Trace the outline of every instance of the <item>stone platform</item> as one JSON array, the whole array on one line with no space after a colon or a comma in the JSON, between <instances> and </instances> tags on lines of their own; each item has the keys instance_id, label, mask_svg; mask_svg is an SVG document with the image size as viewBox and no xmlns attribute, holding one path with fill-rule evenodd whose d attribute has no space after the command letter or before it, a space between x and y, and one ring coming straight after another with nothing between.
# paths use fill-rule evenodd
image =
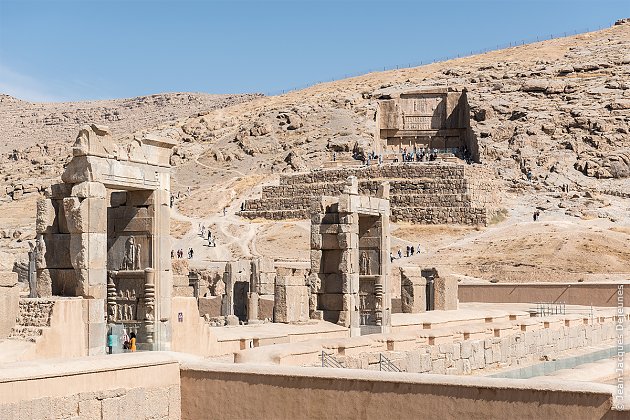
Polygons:
<instances>
[{"instance_id":1,"label":"stone platform","mask_svg":"<svg viewBox=\"0 0 630 420\"><path fill-rule=\"evenodd\" d=\"M461 309L452 311L434 311L418 314L393 314L392 319L392 333L340 339L321 339L293 344L285 343L241 350L235 354L235 362L311 366L321 365L323 352L345 367L372 370L380 370L383 356L401 371L459 375L474 374L483 374L503 369L512 369L553 357L567 351L584 349L597 345L615 346L617 339L615 309L567 306L567 313L548 316L532 316L530 304L487 304L472 303L460 305ZM628 323L628 315L624 315L623 323Z\"/></svg>"},{"instance_id":2,"label":"stone platform","mask_svg":"<svg viewBox=\"0 0 630 420\"><path fill-rule=\"evenodd\" d=\"M400 221L429 224L453 223L471 225L485 225L498 208L498 200L493 182L494 175L481 165L468 165L453 163L421 162L386 164L381 166L335 168L290 175L281 175L279 185L263 187L261 199L245 200L243 210L238 214L249 219L262 218L272 220L295 219L310 219L310 204L312 198L320 196L339 196L342 192L347 177L356 176L359 181L359 195L374 195L383 181L390 181L391 221Z\"/></svg>"}]
</instances>

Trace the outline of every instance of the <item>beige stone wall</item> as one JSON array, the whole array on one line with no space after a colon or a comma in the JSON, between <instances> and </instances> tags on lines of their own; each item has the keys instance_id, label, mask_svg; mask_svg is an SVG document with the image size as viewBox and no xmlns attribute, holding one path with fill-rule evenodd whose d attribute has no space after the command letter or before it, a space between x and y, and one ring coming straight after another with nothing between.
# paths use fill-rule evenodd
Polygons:
<instances>
[{"instance_id":1,"label":"beige stone wall","mask_svg":"<svg viewBox=\"0 0 630 420\"><path fill-rule=\"evenodd\" d=\"M19 313L17 320L10 333L11 339L27 340L29 345L23 347L20 353L12 355L10 360L17 361L47 358L74 358L87 355L86 344L89 332L86 326L89 313L88 301L81 298L56 298L52 299L40 298L30 299L24 298L19 301Z\"/></svg>"},{"instance_id":2,"label":"beige stone wall","mask_svg":"<svg viewBox=\"0 0 630 420\"><path fill-rule=\"evenodd\" d=\"M569 305L582 305L600 307L618 307L619 285L624 286L627 290L622 294L623 306L630 306L630 283L621 284L617 283L546 283L538 283L516 284L460 284L458 288L458 294L460 302L516 303L557 302L562 302Z\"/></svg>"},{"instance_id":3,"label":"beige stone wall","mask_svg":"<svg viewBox=\"0 0 630 420\"><path fill-rule=\"evenodd\" d=\"M16 319L18 315L19 305L19 295L20 287L18 283L17 273L0 271L0 339L5 338L9 335L9 333L16 323Z\"/></svg>"},{"instance_id":4,"label":"beige stone wall","mask_svg":"<svg viewBox=\"0 0 630 420\"><path fill-rule=\"evenodd\" d=\"M194 297L173 297L171 307L172 330L171 349L174 351L187 353L202 356L210 356L219 354L223 354L219 348L216 337L213 333L211 327L200 316L197 301ZM181 313L183 318L182 322L179 322L179 313Z\"/></svg>"},{"instance_id":5,"label":"beige stone wall","mask_svg":"<svg viewBox=\"0 0 630 420\"><path fill-rule=\"evenodd\" d=\"M98 419L177 419L181 418L179 364L169 357L155 353L137 353L106 356L98 356L53 364L47 363L12 364L3 366L0 382L0 420L23 420L68 418L89 420Z\"/></svg>"},{"instance_id":6,"label":"beige stone wall","mask_svg":"<svg viewBox=\"0 0 630 420\"><path fill-rule=\"evenodd\" d=\"M498 337L428 345L405 351L382 351L381 353L394 363L401 371L423 373L458 375L465 375L486 370L511 367L516 368L527 363L538 362L544 355L550 359L559 356L560 352L605 344L612 348L616 345L617 334L614 321L586 325L582 324L568 327L559 325L556 329L548 328L522 332L504 337ZM334 356L338 360L343 362L346 367L373 370L379 370L379 353L365 353L349 356Z\"/></svg>"},{"instance_id":7,"label":"beige stone wall","mask_svg":"<svg viewBox=\"0 0 630 420\"><path fill-rule=\"evenodd\" d=\"M193 420L204 418L210 413L216 413L217 417L235 419L360 419L449 419L453 418L472 419L505 419L509 412L523 419L538 419L547 418L572 420L586 418L622 419L628 414L611 411L611 396L615 388L611 385L588 384L575 382L556 383L485 378L461 378L403 373L387 373L339 369L244 366L224 366L206 363L182 367L181 376L182 402L182 418Z\"/></svg>"}]
</instances>

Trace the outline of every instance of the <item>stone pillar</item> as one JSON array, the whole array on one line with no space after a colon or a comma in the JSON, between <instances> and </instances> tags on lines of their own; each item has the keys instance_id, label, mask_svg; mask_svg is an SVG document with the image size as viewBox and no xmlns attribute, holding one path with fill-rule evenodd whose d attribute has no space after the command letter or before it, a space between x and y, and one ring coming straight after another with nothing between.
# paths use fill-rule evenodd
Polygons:
<instances>
[{"instance_id":1,"label":"stone pillar","mask_svg":"<svg viewBox=\"0 0 630 420\"><path fill-rule=\"evenodd\" d=\"M250 292L248 296L248 324L256 324L261 322L258 319L258 312L259 298L257 292Z\"/></svg>"},{"instance_id":2,"label":"stone pillar","mask_svg":"<svg viewBox=\"0 0 630 420\"><path fill-rule=\"evenodd\" d=\"M154 350L155 312L155 270L151 268L146 268L145 270L144 298L145 310L144 325L145 323L146 342L149 350Z\"/></svg>"},{"instance_id":3,"label":"stone pillar","mask_svg":"<svg viewBox=\"0 0 630 420\"><path fill-rule=\"evenodd\" d=\"M458 307L458 283L456 278L449 276L447 277L437 277L434 279L435 283L435 297L434 310L456 310Z\"/></svg>"},{"instance_id":4,"label":"stone pillar","mask_svg":"<svg viewBox=\"0 0 630 420\"><path fill-rule=\"evenodd\" d=\"M170 193L170 177L168 173L159 173L160 189L153 191L149 203L149 214L152 218L152 263L155 279L155 298L156 302L154 315L156 328L154 339L154 349L159 350L170 350L171 338L171 303L173 288L170 253L171 246L170 237L170 207L169 203Z\"/></svg>"},{"instance_id":5,"label":"stone pillar","mask_svg":"<svg viewBox=\"0 0 630 420\"><path fill-rule=\"evenodd\" d=\"M29 293L29 298L37 298L37 273L36 266L37 252L37 248L29 242L31 249L28 253L29 259L28 271Z\"/></svg>"},{"instance_id":6,"label":"stone pillar","mask_svg":"<svg viewBox=\"0 0 630 420\"><path fill-rule=\"evenodd\" d=\"M223 280L225 284L225 294L223 298L222 307L222 316L226 317L234 314L234 288L233 267L232 263L228 262L225 267L225 271L223 276Z\"/></svg>"},{"instance_id":7,"label":"stone pillar","mask_svg":"<svg viewBox=\"0 0 630 420\"><path fill-rule=\"evenodd\" d=\"M418 313L426 311L426 288L427 280L421 274L421 269L417 267L400 267L401 275L401 304L403 313Z\"/></svg>"},{"instance_id":8,"label":"stone pillar","mask_svg":"<svg viewBox=\"0 0 630 420\"><path fill-rule=\"evenodd\" d=\"M85 298L87 309L88 338L87 342L89 355L105 354L105 347L107 330L105 320L105 306L107 294L106 286L107 242L107 213L106 190L102 183L94 182L83 182L74 185L71 192L71 196L63 199L63 206L68 230L70 234L70 258L77 277L76 294Z\"/></svg>"}]
</instances>

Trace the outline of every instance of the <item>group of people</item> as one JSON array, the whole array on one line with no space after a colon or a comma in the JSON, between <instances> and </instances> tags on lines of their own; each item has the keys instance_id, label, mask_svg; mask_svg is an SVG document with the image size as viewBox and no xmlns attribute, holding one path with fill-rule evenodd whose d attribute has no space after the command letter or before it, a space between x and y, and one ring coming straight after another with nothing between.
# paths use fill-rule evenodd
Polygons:
<instances>
[{"instance_id":1,"label":"group of people","mask_svg":"<svg viewBox=\"0 0 630 420\"><path fill-rule=\"evenodd\" d=\"M123 342L122 347L123 351L135 352L137 348L136 345L136 335L133 331L128 335L126 329L123 329L122 335L120 339ZM117 343L119 337L111 332L107 336L107 346L108 354L113 354L114 347L120 345L120 342Z\"/></svg>"},{"instance_id":2,"label":"group of people","mask_svg":"<svg viewBox=\"0 0 630 420\"><path fill-rule=\"evenodd\" d=\"M200 224L199 226L200 230L200 234L198 235L202 237L202 239L207 239L207 246L212 247L216 247L215 237L213 237L212 233L208 227L207 231L205 225Z\"/></svg>"},{"instance_id":3,"label":"group of people","mask_svg":"<svg viewBox=\"0 0 630 420\"><path fill-rule=\"evenodd\" d=\"M181 248L176 251L176 255L178 259L180 259L184 258L184 252ZM188 249L188 259L192 259L194 255L194 251L192 247ZM171 258L174 259L175 257L175 252L173 249L171 252Z\"/></svg>"},{"instance_id":4,"label":"group of people","mask_svg":"<svg viewBox=\"0 0 630 420\"><path fill-rule=\"evenodd\" d=\"M540 212L539 210L535 210L533 214L533 221L537 221L538 220L540 216Z\"/></svg>"},{"instance_id":5,"label":"group of people","mask_svg":"<svg viewBox=\"0 0 630 420\"><path fill-rule=\"evenodd\" d=\"M421 248L419 243L416 249L414 246L409 246L409 244L406 248L406 252L405 257L410 257L414 255L416 253L420 253ZM402 259L403 257L403 253L402 249L399 249L397 253L397 259ZM390 252L390 261L393 262L396 258L392 252Z\"/></svg>"},{"instance_id":6,"label":"group of people","mask_svg":"<svg viewBox=\"0 0 630 420\"><path fill-rule=\"evenodd\" d=\"M400 151L402 158L402 162L414 162L433 161L437 159L437 149L432 150L428 148L426 150L424 147L420 148L416 148L414 145L413 149L408 151L406 147Z\"/></svg>"},{"instance_id":7,"label":"group of people","mask_svg":"<svg viewBox=\"0 0 630 420\"><path fill-rule=\"evenodd\" d=\"M367 154L363 160L364 165L366 166L370 166L372 162L372 161L376 160L377 161L379 166L383 164L383 157L382 153L377 155L374 151L372 151Z\"/></svg>"}]
</instances>

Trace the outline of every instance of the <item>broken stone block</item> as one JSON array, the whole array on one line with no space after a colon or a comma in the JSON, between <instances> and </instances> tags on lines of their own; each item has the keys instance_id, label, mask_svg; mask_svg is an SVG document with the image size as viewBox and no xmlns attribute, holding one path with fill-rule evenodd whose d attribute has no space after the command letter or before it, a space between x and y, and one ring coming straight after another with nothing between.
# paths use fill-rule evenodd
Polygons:
<instances>
[{"instance_id":1,"label":"broken stone block","mask_svg":"<svg viewBox=\"0 0 630 420\"><path fill-rule=\"evenodd\" d=\"M90 233L102 233L107 232L107 204L105 199L101 198L88 198L80 199L76 197L70 197L63 200L63 205L68 229L71 234Z\"/></svg>"},{"instance_id":2,"label":"broken stone block","mask_svg":"<svg viewBox=\"0 0 630 420\"><path fill-rule=\"evenodd\" d=\"M80 198L106 198L106 188L102 183L98 182L84 182L76 184L72 187L71 194L72 196Z\"/></svg>"},{"instance_id":3,"label":"broken stone block","mask_svg":"<svg viewBox=\"0 0 630 420\"><path fill-rule=\"evenodd\" d=\"M403 313L417 313L426 311L426 279L421 274L421 269L417 267L401 267L401 304Z\"/></svg>"},{"instance_id":4,"label":"broken stone block","mask_svg":"<svg viewBox=\"0 0 630 420\"><path fill-rule=\"evenodd\" d=\"M43 198L37 199L36 227L36 231L38 234L45 233L58 233L58 225L56 222L56 212L51 199Z\"/></svg>"},{"instance_id":5,"label":"broken stone block","mask_svg":"<svg viewBox=\"0 0 630 420\"><path fill-rule=\"evenodd\" d=\"M81 234L70 234L70 253L72 265L75 269L93 269L106 268L107 254L107 233L83 233Z\"/></svg>"}]
</instances>

